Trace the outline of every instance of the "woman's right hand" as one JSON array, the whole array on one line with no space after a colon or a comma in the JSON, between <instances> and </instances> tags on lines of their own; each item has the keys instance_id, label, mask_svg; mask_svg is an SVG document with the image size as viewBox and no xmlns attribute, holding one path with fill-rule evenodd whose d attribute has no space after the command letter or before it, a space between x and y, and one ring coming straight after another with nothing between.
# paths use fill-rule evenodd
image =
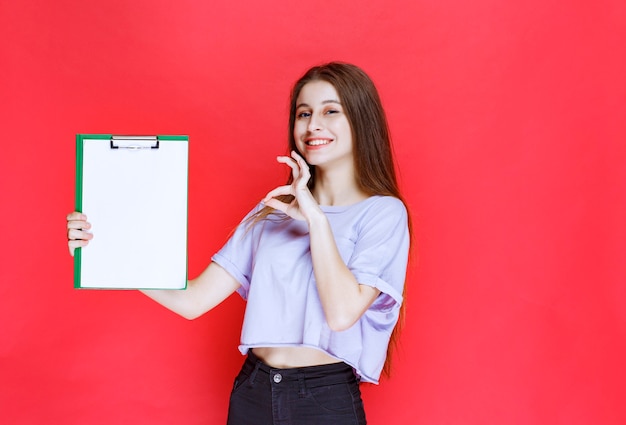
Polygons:
<instances>
[{"instance_id":1,"label":"woman's right hand","mask_svg":"<svg viewBox=\"0 0 626 425\"><path fill-rule=\"evenodd\" d=\"M91 224L87 220L87 216L79 212L75 211L67 215L67 224L68 246L71 254L73 257L75 248L85 247L93 237L93 234L88 231L91 227Z\"/></svg>"}]
</instances>

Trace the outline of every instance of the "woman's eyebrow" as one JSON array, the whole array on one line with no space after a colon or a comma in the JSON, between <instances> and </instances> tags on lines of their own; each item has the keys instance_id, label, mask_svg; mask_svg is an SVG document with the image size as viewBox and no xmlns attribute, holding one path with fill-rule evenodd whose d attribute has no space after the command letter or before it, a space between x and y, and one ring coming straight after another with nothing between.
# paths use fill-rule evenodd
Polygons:
<instances>
[{"instance_id":1,"label":"woman's eyebrow","mask_svg":"<svg viewBox=\"0 0 626 425\"><path fill-rule=\"evenodd\" d=\"M329 99L321 102L323 105L332 103L341 105L341 102L337 100L333 99ZM301 107L309 107L311 106L306 103L301 103L297 105L296 108L297 109Z\"/></svg>"}]
</instances>

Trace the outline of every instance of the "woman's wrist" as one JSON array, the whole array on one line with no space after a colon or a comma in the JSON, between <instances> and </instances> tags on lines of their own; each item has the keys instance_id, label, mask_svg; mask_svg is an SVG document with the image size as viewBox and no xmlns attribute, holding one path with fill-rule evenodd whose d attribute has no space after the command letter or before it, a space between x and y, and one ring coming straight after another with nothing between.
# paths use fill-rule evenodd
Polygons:
<instances>
[{"instance_id":1,"label":"woman's wrist","mask_svg":"<svg viewBox=\"0 0 626 425\"><path fill-rule=\"evenodd\" d=\"M321 226L328 226L328 220L324 212L320 208L315 208L314 210L308 213L305 218L310 229L314 228L318 228Z\"/></svg>"}]
</instances>

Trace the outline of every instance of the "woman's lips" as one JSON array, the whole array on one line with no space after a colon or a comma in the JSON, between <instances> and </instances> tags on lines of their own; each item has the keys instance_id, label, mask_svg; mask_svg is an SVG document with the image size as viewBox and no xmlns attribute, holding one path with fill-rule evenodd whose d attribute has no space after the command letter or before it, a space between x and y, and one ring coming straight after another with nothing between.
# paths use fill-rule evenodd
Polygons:
<instances>
[{"instance_id":1,"label":"woman's lips","mask_svg":"<svg viewBox=\"0 0 626 425\"><path fill-rule=\"evenodd\" d=\"M305 140L305 144L310 147L317 147L327 145L333 141L330 139L307 139L309 140Z\"/></svg>"}]
</instances>

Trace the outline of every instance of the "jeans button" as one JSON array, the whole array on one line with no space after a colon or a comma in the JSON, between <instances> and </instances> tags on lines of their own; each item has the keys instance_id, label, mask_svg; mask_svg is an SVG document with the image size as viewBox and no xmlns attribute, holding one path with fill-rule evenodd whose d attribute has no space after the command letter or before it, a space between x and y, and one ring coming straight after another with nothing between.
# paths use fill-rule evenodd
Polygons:
<instances>
[{"instance_id":1,"label":"jeans button","mask_svg":"<svg viewBox=\"0 0 626 425\"><path fill-rule=\"evenodd\" d=\"M274 375L273 380L276 384L280 383L282 380L282 375L278 373Z\"/></svg>"}]
</instances>

